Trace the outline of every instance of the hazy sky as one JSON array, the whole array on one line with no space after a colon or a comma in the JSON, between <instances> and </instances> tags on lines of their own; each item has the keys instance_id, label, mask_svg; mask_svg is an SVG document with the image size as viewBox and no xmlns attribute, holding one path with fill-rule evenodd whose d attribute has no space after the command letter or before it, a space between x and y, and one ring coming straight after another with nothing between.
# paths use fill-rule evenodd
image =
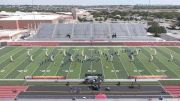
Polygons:
<instances>
[{"instance_id":1,"label":"hazy sky","mask_svg":"<svg viewBox=\"0 0 180 101\"><path fill-rule=\"evenodd\" d=\"M33 0L34 2L34 4L47 5L115 5L130 4L148 4L149 0ZM165 4L172 5L180 5L180 0L150 0L151 2L151 4L162 5L167 5ZM11 4L21 5L19 4L32 4L32 0L0 0L0 4L6 5L8 4L12 5Z\"/></svg>"}]
</instances>

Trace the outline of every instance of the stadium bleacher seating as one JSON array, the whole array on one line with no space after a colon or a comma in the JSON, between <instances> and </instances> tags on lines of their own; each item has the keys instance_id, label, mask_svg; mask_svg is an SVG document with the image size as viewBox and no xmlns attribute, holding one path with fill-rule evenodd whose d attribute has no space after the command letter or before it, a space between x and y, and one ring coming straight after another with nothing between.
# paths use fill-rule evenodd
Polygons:
<instances>
[{"instance_id":1,"label":"stadium bleacher seating","mask_svg":"<svg viewBox=\"0 0 180 101\"><path fill-rule=\"evenodd\" d=\"M91 41L89 40L97 41L95 40L104 41L110 41L108 40L115 41L131 41L129 40L136 41L155 41L155 39L154 38L150 38L148 37L145 29L143 24L137 23L89 23L63 24L62 23L58 24L52 24L44 23L40 25L37 32L39 32L32 38L28 40L33 40L52 41L65 41L80 40ZM116 37L111 38L113 34L116 34Z\"/></svg>"},{"instance_id":2,"label":"stadium bleacher seating","mask_svg":"<svg viewBox=\"0 0 180 101\"><path fill-rule=\"evenodd\" d=\"M33 38L48 38L52 36L55 25L53 24L41 24L41 26L39 27L38 34Z\"/></svg>"}]
</instances>

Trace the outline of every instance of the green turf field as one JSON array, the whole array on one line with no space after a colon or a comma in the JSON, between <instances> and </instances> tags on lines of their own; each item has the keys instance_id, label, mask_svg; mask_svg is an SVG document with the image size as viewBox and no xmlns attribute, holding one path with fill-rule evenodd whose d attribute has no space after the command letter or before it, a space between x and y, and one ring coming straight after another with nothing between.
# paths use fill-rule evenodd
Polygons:
<instances>
[{"instance_id":1,"label":"green turf field","mask_svg":"<svg viewBox=\"0 0 180 101\"><path fill-rule=\"evenodd\" d=\"M171 78L180 78L180 47L4 47L6 48L0 49L0 79L22 79L26 76L54 76L56 75L61 76L65 76L70 79L79 79L84 78L86 73L102 73L106 79L125 79L129 76L133 76L156 75L165 75ZM152 54L153 58L151 62L149 61L151 56ZM28 49L31 56L32 54L32 60L30 55L28 57ZM46 48L47 48L48 57L46 55ZM156 49L157 54L153 55L154 54ZM171 53L173 57L171 62ZM136 54L139 50L138 55ZM132 61L129 60L132 59Z\"/></svg>"}]
</instances>

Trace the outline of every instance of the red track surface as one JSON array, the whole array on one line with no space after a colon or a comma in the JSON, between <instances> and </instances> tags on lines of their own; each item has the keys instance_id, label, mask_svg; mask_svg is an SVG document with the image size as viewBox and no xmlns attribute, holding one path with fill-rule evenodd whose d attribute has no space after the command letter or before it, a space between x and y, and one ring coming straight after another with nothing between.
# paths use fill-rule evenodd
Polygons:
<instances>
[{"instance_id":1,"label":"red track surface","mask_svg":"<svg viewBox=\"0 0 180 101\"><path fill-rule=\"evenodd\" d=\"M164 88L166 91L167 92L172 95L172 96L176 98L180 98L180 86L165 86Z\"/></svg>"},{"instance_id":2,"label":"red track surface","mask_svg":"<svg viewBox=\"0 0 180 101\"><path fill-rule=\"evenodd\" d=\"M10 98L14 98L12 99L16 98L16 97L20 92L24 92L27 88L26 86L0 86L0 99Z\"/></svg>"}]
</instances>

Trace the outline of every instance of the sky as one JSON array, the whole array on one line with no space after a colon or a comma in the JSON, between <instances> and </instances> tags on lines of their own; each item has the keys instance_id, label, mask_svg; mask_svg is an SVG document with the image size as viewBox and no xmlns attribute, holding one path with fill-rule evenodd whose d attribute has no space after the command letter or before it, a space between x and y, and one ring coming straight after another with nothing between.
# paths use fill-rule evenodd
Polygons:
<instances>
[{"instance_id":1,"label":"sky","mask_svg":"<svg viewBox=\"0 0 180 101\"><path fill-rule=\"evenodd\" d=\"M149 0L33 0L34 4L41 5L128 5L126 4L130 5L143 4L148 4L149 2ZM0 5L22 5L27 4L31 5L32 4L32 0L0 0ZM150 0L151 2L151 4L156 5L180 5L180 0Z\"/></svg>"}]
</instances>

